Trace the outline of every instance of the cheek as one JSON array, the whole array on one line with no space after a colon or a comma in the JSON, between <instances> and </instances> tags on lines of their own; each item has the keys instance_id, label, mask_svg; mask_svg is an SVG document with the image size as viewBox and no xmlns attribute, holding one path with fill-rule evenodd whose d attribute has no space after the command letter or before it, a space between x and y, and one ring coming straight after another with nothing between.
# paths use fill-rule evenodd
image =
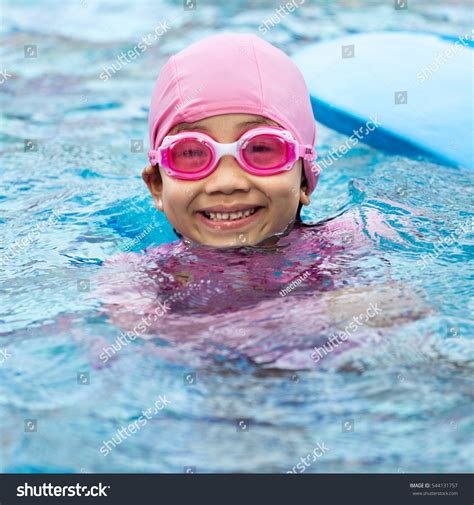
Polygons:
<instances>
[{"instance_id":1,"label":"cheek","mask_svg":"<svg viewBox=\"0 0 474 505\"><path fill-rule=\"evenodd\" d=\"M183 212L188 208L191 201L194 196L192 189L188 183L174 180L168 177L163 180L162 195L164 210L167 216L175 216L178 218L184 216Z\"/></svg>"},{"instance_id":2,"label":"cheek","mask_svg":"<svg viewBox=\"0 0 474 505\"><path fill-rule=\"evenodd\" d=\"M262 189L266 193L273 203L279 205L286 204L286 206L291 207L298 204L300 191L300 177L296 169L288 172L271 177L265 182L265 188Z\"/></svg>"},{"instance_id":3,"label":"cheek","mask_svg":"<svg viewBox=\"0 0 474 505\"><path fill-rule=\"evenodd\" d=\"M269 178L263 190L267 195L271 202L271 211L269 217L274 226L280 228L295 218L298 208L300 192L300 174L296 169L288 172Z\"/></svg>"}]
</instances>

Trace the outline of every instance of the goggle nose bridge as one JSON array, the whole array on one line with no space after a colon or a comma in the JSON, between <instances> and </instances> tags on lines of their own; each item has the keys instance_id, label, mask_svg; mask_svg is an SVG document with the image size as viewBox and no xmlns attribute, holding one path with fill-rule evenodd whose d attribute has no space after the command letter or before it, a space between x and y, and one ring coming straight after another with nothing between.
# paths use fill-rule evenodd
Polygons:
<instances>
[{"instance_id":1,"label":"goggle nose bridge","mask_svg":"<svg viewBox=\"0 0 474 505\"><path fill-rule=\"evenodd\" d=\"M238 140L232 143L221 143L215 142L214 145L216 160L220 159L223 155L231 155L238 160L239 158L239 151L242 147L245 141Z\"/></svg>"}]
</instances>

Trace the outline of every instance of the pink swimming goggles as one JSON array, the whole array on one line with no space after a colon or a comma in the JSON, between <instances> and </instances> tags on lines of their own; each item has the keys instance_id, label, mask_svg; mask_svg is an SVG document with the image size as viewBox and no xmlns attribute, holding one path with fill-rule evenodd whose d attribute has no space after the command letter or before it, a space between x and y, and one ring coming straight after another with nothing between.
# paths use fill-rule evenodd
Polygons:
<instances>
[{"instance_id":1,"label":"pink swimming goggles","mask_svg":"<svg viewBox=\"0 0 474 505\"><path fill-rule=\"evenodd\" d=\"M225 144L219 143L208 135L200 132L182 132L175 135L166 136L158 150L149 150L149 159L151 166L159 163L166 174L174 178L186 180L198 180L209 176L217 167L221 156L230 155L234 156L242 168L252 175L263 176L275 175L292 169L295 163L300 157L304 159L315 159L314 147L310 145L302 145L297 142L289 131L274 127L259 127L246 131L235 143Z\"/></svg>"}]
</instances>

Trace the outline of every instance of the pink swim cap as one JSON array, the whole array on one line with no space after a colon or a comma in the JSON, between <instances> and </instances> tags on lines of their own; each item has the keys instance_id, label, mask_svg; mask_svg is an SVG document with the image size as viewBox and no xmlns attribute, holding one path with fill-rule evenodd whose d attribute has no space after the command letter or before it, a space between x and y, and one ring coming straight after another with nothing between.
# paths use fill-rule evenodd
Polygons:
<instances>
[{"instance_id":1,"label":"pink swim cap","mask_svg":"<svg viewBox=\"0 0 474 505\"><path fill-rule=\"evenodd\" d=\"M156 151L163 139L174 126L182 122L192 122L216 115L232 113L243 113L261 115L278 123L293 134L294 138L301 144L315 145L316 135L316 126L304 77L291 59L279 49L253 34L224 33L205 38L170 57L161 70L154 88L149 115L149 130L151 149ZM303 166L310 193L317 185L319 169L315 161L303 160Z\"/></svg>"}]
</instances>

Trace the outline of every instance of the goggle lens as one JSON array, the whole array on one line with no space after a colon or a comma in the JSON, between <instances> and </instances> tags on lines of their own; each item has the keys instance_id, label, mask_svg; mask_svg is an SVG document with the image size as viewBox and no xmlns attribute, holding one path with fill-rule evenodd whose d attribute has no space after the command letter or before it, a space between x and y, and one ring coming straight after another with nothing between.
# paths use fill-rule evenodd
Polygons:
<instances>
[{"instance_id":1,"label":"goggle lens","mask_svg":"<svg viewBox=\"0 0 474 505\"><path fill-rule=\"evenodd\" d=\"M212 159L212 151L204 142L193 139L180 139L170 146L171 166L174 168L184 172L196 172L202 170L208 166Z\"/></svg>"},{"instance_id":2,"label":"goggle lens","mask_svg":"<svg viewBox=\"0 0 474 505\"><path fill-rule=\"evenodd\" d=\"M288 143L283 139L273 135L262 134L254 137L246 143L244 148L242 151L242 156L249 165L258 169L269 169L278 168L284 165L288 159Z\"/></svg>"}]
</instances>

